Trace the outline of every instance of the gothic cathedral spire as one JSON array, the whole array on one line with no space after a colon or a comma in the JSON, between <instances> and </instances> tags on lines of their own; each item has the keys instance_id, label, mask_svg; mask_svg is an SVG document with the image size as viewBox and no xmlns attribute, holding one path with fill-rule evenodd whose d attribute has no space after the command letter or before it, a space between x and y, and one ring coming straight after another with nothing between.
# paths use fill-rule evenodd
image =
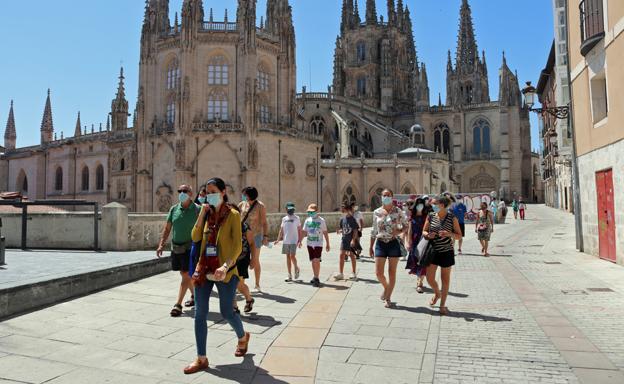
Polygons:
<instances>
[{"instance_id":1,"label":"gothic cathedral spire","mask_svg":"<svg viewBox=\"0 0 624 384\"><path fill-rule=\"evenodd\" d=\"M341 27L341 32L343 35L345 31L353 28L354 24L354 5L353 0L343 0L342 10Z\"/></svg>"},{"instance_id":2,"label":"gothic cathedral spire","mask_svg":"<svg viewBox=\"0 0 624 384\"><path fill-rule=\"evenodd\" d=\"M53 124L51 103L50 96L50 89L48 89L46 102L40 130L41 132L41 143L43 144L51 142L53 140L54 130Z\"/></svg>"},{"instance_id":3,"label":"gothic cathedral spire","mask_svg":"<svg viewBox=\"0 0 624 384\"><path fill-rule=\"evenodd\" d=\"M128 128L128 102L125 97L124 77L123 72L123 67L121 67L120 71L118 88L116 98L112 101L111 105L112 127L112 131L124 130Z\"/></svg>"},{"instance_id":4,"label":"gothic cathedral spire","mask_svg":"<svg viewBox=\"0 0 624 384\"><path fill-rule=\"evenodd\" d=\"M81 121L80 112L79 110L78 114L75 128L74 137L78 137L81 136L82 131L81 130L81 126L82 128Z\"/></svg>"},{"instance_id":5,"label":"gothic cathedral spire","mask_svg":"<svg viewBox=\"0 0 624 384\"><path fill-rule=\"evenodd\" d=\"M388 23L389 25L393 25L395 23L396 19L395 3L394 0L387 0L387 5Z\"/></svg>"},{"instance_id":6,"label":"gothic cathedral spire","mask_svg":"<svg viewBox=\"0 0 624 384\"><path fill-rule=\"evenodd\" d=\"M471 73L474 71L478 57L478 51L475 36L470 5L469 5L467 0L463 0L460 12L460 19L458 36L456 58L456 62L457 70L461 73Z\"/></svg>"},{"instance_id":7,"label":"gothic cathedral spire","mask_svg":"<svg viewBox=\"0 0 624 384\"><path fill-rule=\"evenodd\" d=\"M377 24L377 14L375 0L367 0L366 5L366 24L369 25L373 25Z\"/></svg>"},{"instance_id":8,"label":"gothic cathedral spire","mask_svg":"<svg viewBox=\"0 0 624 384\"><path fill-rule=\"evenodd\" d=\"M13 100L11 100L10 109L5 131L4 138L4 142L5 150L11 150L15 149L16 145L16 131L14 115L13 106Z\"/></svg>"}]
</instances>

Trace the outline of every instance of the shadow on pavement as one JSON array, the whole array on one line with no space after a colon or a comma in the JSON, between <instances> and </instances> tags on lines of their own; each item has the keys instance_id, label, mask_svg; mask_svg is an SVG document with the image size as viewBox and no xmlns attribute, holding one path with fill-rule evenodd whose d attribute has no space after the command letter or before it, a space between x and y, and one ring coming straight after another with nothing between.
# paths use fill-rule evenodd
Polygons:
<instances>
[{"instance_id":1,"label":"shadow on pavement","mask_svg":"<svg viewBox=\"0 0 624 384\"><path fill-rule=\"evenodd\" d=\"M461 293L449 292L448 295L453 297L460 298L466 298L470 296L467 294ZM426 293L433 293L433 291L431 288L427 287L423 287L423 291Z\"/></svg>"},{"instance_id":2,"label":"shadow on pavement","mask_svg":"<svg viewBox=\"0 0 624 384\"><path fill-rule=\"evenodd\" d=\"M449 311L449 314L445 317L458 318L464 318L466 322L471 322L477 320L488 322L508 322L513 320L511 319L474 313L457 311L459 312ZM439 315L439 311L424 307L420 307L414 308L402 306L395 306L394 309L397 310L401 310L413 313L419 313L433 315Z\"/></svg>"},{"instance_id":3,"label":"shadow on pavement","mask_svg":"<svg viewBox=\"0 0 624 384\"><path fill-rule=\"evenodd\" d=\"M464 254L458 256L456 257L466 256L470 257L474 257L487 258L481 254L471 253L462 253ZM513 255L503 254L494 254L490 253L489 256L490 257L513 257Z\"/></svg>"},{"instance_id":4,"label":"shadow on pavement","mask_svg":"<svg viewBox=\"0 0 624 384\"><path fill-rule=\"evenodd\" d=\"M247 354L240 364L235 364L219 365L212 367L206 371L207 374L234 382L243 384L250 383L255 379L262 375L261 381L262 383L281 384L287 384L287 382L276 378L272 376L265 370L256 366L254 359L255 354ZM249 368L253 368L255 366L255 370ZM248 375L252 373L251 377Z\"/></svg>"},{"instance_id":5,"label":"shadow on pavement","mask_svg":"<svg viewBox=\"0 0 624 384\"><path fill-rule=\"evenodd\" d=\"M269 300L272 300L278 303L287 304L291 304L296 302L296 300L291 298L279 295L264 293L252 293L252 296Z\"/></svg>"}]
</instances>

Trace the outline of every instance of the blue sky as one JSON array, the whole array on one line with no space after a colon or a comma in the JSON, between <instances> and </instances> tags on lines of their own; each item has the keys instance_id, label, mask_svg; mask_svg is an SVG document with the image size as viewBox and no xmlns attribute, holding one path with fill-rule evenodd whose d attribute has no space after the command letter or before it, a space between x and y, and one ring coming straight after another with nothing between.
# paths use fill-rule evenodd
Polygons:
<instances>
[{"instance_id":1,"label":"blue sky","mask_svg":"<svg viewBox=\"0 0 624 384\"><path fill-rule=\"evenodd\" d=\"M82 126L104 123L116 90L119 68L122 61L125 69L127 97L133 110L136 100L140 33L144 9L144 0L108 0L104 1L64 0L35 0L31 1L4 1L0 15L0 33L3 53L0 63L0 129L3 133L11 99L15 100L15 111L18 147L39 144L39 132L47 88L51 88L54 125L58 134L73 135L77 112L81 110ZM470 0L479 49L486 51L492 100L498 98L498 70L504 50L511 70L517 70L521 81L533 80L535 84L546 61L553 35L552 5L550 0ZM325 91L332 78L333 49L339 26L342 0L291 0L297 37L298 91L304 85L313 90ZM427 64L432 103L437 103L438 93L445 99L447 49L455 50L461 0L404 0L411 12L419 59ZM216 21L222 19L226 7L232 21L236 13L236 0L203 0L207 15L212 7ZM538 147L537 120L532 116L533 148ZM182 0L171 0L171 14L181 9ZM386 15L386 0L377 0L378 13ZM258 15L264 14L266 0L258 0ZM360 14L364 15L365 0L360 0Z\"/></svg>"}]
</instances>

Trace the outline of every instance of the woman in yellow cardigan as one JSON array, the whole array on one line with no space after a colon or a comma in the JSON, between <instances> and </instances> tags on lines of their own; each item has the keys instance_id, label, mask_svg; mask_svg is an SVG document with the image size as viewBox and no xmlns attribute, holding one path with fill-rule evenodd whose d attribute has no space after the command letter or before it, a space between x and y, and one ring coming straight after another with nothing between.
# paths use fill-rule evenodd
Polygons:
<instances>
[{"instance_id":1,"label":"woman in yellow cardigan","mask_svg":"<svg viewBox=\"0 0 624 384\"><path fill-rule=\"evenodd\" d=\"M195 287L195 333L198 357L196 361L187 366L184 371L187 375L208 369L208 360L206 356L207 332L207 319L210 295L215 284L219 294L221 316L232 326L238 337L238 344L235 355L242 358L247 352L250 334L244 330L240 316L234 312L232 305L239 280L236 262L242 251L242 232L239 212L227 204L226 186L223 180L215 178L208 181L206 186L207 190L206 203L203 207L192 232L192 238L195 243L201 241L201 256L205 255L206 250L214 252L214 248L207 244L209 224L205 221L207 214L216 215L220 217L227 216L220 225L216 238L216 249L220 267L215 271L213 280L207 280L203 285ZM216 208L211 210L210 206Z\"/></svg>"}]
</instances>

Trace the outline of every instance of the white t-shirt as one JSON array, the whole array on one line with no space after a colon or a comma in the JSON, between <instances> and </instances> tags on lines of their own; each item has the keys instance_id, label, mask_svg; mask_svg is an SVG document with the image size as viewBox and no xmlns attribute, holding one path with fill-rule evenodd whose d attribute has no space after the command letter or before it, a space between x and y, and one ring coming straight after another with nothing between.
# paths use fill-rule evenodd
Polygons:
<instances>
[{"instance_id":1,"label":"white t-shirt","mask_svg":"<svg viewBox=\"0 0 624 384\"><path fill-rule=\"evenodd\" d=\"M323 247L324 242L323 235L327 230L326 221L322 218L318 216L314 218L308 217L305 221L303 227L303 231L307 232L307 246L312 247Z\"/></svg>"},{"instance_id":2,"label":"white t-shirt","mask_svg":"<svg viewBox=\"0 0 624 384\"><path fill-rule=\"evenodd\" d=\"M363 224L363 216L361 212L360 211L356 211L353 215L354 218L360 227L360 230L362 230Z\"/></svg>"},{"instance_id":3,"label":"white t-shirt","mask_svg":"<svg viewBox=\"0 0 624 384\"><path fill-rule=\"evenodd\" d=\"M299 217L295 215L288 215L282 218L281 226L283 233L283 244L288 245L296 245L299 239L299 235L298 231L301 225Z\"/></svg>"}]
</instances>

